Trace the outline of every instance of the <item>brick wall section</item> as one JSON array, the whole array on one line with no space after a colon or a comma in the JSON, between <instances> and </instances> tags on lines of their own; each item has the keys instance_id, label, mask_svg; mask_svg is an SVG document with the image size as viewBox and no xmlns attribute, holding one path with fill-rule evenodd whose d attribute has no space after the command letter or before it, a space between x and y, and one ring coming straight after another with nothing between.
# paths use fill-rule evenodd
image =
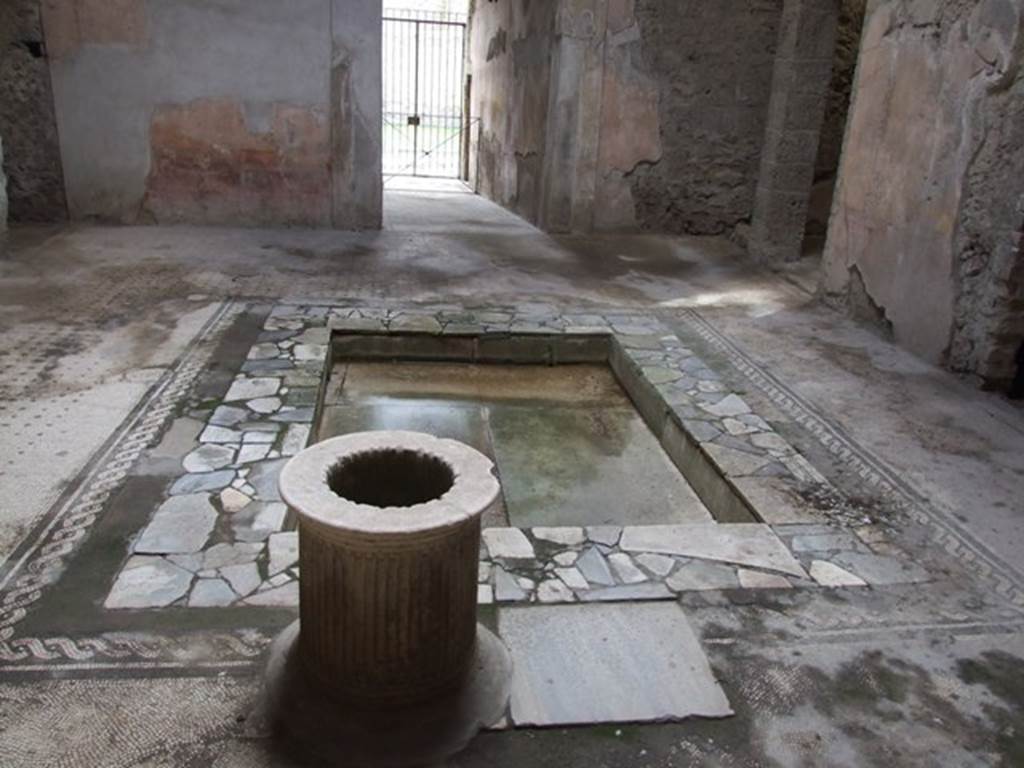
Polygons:
<instances>
[{"instance_id":1,"label":"brick wall section","mask_svg":"<svg viewBox=\"0 0 1024 768\"><path fill-rule=\"evenodd\" d=\"M759 260L774 262L798 260L800 256L826 101L831 76L838 18L838 5L835 0L786 0L783 11L772 81L772 92L761 160L749 246L752 255Z\"/></svg>"}]
</instances>

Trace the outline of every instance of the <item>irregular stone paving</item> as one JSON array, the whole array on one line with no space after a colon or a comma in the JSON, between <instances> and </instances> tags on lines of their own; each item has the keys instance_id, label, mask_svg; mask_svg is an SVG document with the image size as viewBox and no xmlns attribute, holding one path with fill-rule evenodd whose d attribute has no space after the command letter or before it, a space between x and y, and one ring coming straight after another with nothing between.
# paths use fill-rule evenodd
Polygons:
<instances>
[{"instance_id":1,"label":"irregular stone paving","mask_svg":"<svg viewBox=\"0 0 1024 768\"><path fill-rule=\"evenodd\" d=\"M297 533L283 530L288 513L278 494L277 477L287 458L307 447L327 358L329 334L326 309L297 310L293 307L278 307L269 315L259 338L220 402L198 404L183 418L200 419L205 423L193 448L182 460L182 473L167 489L168 496L134 542L131 557L116 580L105 604L107 608L139 608L175 605L194 607L221 607L234 604L293 605L297 600Z\"/></svg>"},{"instance_id":2,"label":"irregular stone paving","mask_svg":"<svg viewBox=\"0 0 1024 768\"><path fill-rule=\"evenodd\" d=\"M489 529L484 531L479 578L481 603L555 603L671 599L681 592L704 590L860 587L885 584L911 583L929 576L907 559L873 551L864 539L878 539L873 526L863 528L864 536L829 525L697 524L613 527L615 526L518 529ZM514 537L520 542L515 551L489 545Z\"/></svg>"},{"instance_id":3,"label":"irregular stone paving","mask_svg":"<svg viewBox=\"0 0 1024 768\"><path fill-rule=\"evenodd\" d=\"M687 435L738 496L776 526L753 524L628 527L488 529L484 534L479 593L481 602L564 602L667 599L684 590L743 588L838 587L921 581L928 574L899 555L873 527L847 513L842 500L826 480L693 353L653 317L640 314L561 313L547 304L527 304L513 308L470 311L451 305L409 310L280 305L271 312L240 371L218 403L197 403L182 419L204 422L195 445L182 459L182 474L169 484L166 497L138 538L104 605L109 608L248 605L289 606L297 604L297 533L283 530L288 516L277 490L277 477L286 460L308 444L326 366L331 333L415 333L442 336L607 336L615 342L609 362L619 375L640 384L629 393L649 423L663 418ZM557 362L558 347L539 348L540 361Z\"/></svg>"}]
</instances>

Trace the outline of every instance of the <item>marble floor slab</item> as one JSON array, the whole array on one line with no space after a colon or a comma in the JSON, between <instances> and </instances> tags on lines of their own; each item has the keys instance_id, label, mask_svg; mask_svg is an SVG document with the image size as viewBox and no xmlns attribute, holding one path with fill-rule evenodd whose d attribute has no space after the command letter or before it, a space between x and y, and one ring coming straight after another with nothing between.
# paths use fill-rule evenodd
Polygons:
<instances>
[{"instance_id":1,"label":"marble floor slab","mask_svg":"<svg viewBox=\"0 0 1024 768\"><path fill-rule=\"evenodd\" d=\"M578 606L542 606L499 609L499 633L512 652L514 667L511 700L511 718L517 726L552 726L680 720L692 717L717 718L732 716L732 710L682 609L674 603L621 603Z\"/></svg>"},{"instance_id":2,"label":"marble floor slab","mask_svg":"<svg viewBox=\"0 0 1024 768\"><path fill-rule=\"evenodd\" d=\"M779 572L799 578L807 578L807 573L769 526L754 524L712 524L708 525L674 525L625 527L619 547L626 552L642 552L673 555L730 563Z\"/></svg>"}]
</instances>

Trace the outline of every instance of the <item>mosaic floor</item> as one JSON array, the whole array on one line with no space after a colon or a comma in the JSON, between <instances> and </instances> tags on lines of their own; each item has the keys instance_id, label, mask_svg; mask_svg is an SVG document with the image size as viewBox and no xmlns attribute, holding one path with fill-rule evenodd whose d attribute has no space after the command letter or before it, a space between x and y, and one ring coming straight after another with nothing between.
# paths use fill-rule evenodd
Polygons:
<instances>
[{"instance_id":1,"label":"mosaic floor","mask_svg":"<svg viewBox=\"0 0 1024 768\"><path fill-rule=\"evenodd\" d=\"M0 584L0 668L7 674L109 670L111 674L167 669L254 670L267 643L295 614L299 573L297 537L276 486L281 466L311 441L365 423L380 423L383 408L405 408L429 422L437 395L411 407L401 386L382 395L379 361L394 357L396 337L413 360L438 360L447 365L574 364L606 366L629 397L617 403L643 422L648 453L628 459L648 467L654 454L678 475L679 495L638 505L607 516L591 504L576 513L532 503L516 478L530 450L511 451L499 427L487 432L500 471L510 474L504 509L484 529L479 574L481 614L511 646L518 668L509 726L723 717L731 712L677 603L732 590L816 591L918 584L949 576L949 556L959 569L979 565L948 545L928 560L910 558L873 518L873 504L897 504L939 538L952 533L832 430L820 442L857 469L855 487L841 488L791 445L724 375L756 381L698 315L691 316L692 340L670 332L656 318L638 313L562 314L543 306L491 308L268 305L228 302L112 440L85 480L49 516L12 561ZM686 647L666 649L650 638L647 690L667 690L673 677L656 671L684 662L698 671L688 704L651 696L647 710L623 691L612 710L586 705L635 672L617 650L593 693L568 706L560 696L582 673L565 659L565 648L589 621L601 625L605 643L635 645L627 625L670 627ZM1020 586L990 567L984 575L1009 605L1024 606ZM565 392L582 409L592 387ZM528 389L510 399L533 403L537 393ZM555 692L540 684L562 669ZM831 629L853 618L820 618ZM549 626L549 644L537 639L540 625ZM779 407L801 408L784 393ZM544 391L556 391L559 384L543 380Z\"/></svg>"}]
</instances>

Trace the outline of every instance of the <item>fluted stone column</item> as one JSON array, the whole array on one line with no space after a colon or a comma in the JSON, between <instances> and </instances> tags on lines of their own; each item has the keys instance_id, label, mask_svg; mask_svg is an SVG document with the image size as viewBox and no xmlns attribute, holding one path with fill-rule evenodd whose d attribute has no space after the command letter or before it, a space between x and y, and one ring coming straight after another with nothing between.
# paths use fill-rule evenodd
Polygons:
<instances>
[{"instance_id":1,"label":"fluted stone column","mask_svg":"<svg viewBox=\"0 0 1024 768\"><path fill-rule=\"evenodd\" d=\"M268 694L277 719L286 721L304 743L320 740L320 755L343 754L401 765L404 753L416 760L450 754L465 744L480 728L495 723L507 704L510 663L503 645L476 621L480 518L501 492L490 459L467 445L419 433L395 431L351 434L316 444L293 458L280 474L281 496L299 516L300 620L279 638L268 668Z\"/></svg>"},{"instance_id":2,"label":"fluted stone column","mask_svg":"<svg viewBox=\"0 0 1024 768\"><path fill-rule=\"evenodd\" d=\"M350 701L393 703L419 701L455 688L465 676L475 647L477 582L481 515L495 500L500 490L489 459L466 445L417 433L382 432L349 435L317 444L293 459L281 473L281 495L299 516L300 554L300 643L305 669L331 691Z\"/></svg>"}]
</instances>

